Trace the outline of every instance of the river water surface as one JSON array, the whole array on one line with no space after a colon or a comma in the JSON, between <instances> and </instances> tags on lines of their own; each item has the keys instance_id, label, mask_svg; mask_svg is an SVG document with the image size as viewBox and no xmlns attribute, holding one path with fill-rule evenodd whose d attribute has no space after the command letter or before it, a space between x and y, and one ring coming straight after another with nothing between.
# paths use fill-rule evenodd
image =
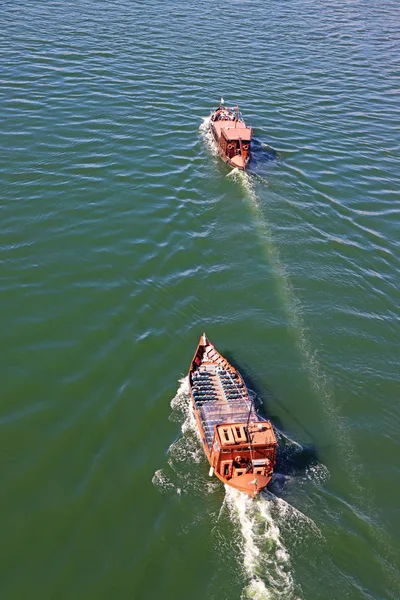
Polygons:
<instances>
[{"instance_id":1,"label":"river water surface","mask_svg":"<svg viewBox=\"0 0 400 600\"><path fill-rule=\"evenodd\" d=\"M3 354L0 411L1 518L0 593L3 600L154 600L278 600L396 600L400 597L399 326L400 25L398 0L281 0L277 1L143 0L4 0L1 5L0 72L1 291L0 312ZM274 423L280 442L277 475L269 491L252 502L210 478L190 415L185 374L202 331L242 372ZM238 103L256 138L250 172L232 172L214 155L207 131L207 116L223 95L228 105Z\"/></svg>"}]
</instances>

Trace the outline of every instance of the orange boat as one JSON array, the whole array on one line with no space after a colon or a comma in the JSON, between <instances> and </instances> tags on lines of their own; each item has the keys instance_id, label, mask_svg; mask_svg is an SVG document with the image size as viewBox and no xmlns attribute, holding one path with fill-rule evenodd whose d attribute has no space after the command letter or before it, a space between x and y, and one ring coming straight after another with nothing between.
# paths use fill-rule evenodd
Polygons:
<instances>
[{"instance_id":1,"label":"orange boat","mask_svg":"<svg viewBox=\"0 0 400 600\"><path fill-rule=\"evenodd\" d=\"M238 105L234 108L228 108L223 105L223 100L222 98L219 107L210 114L210 128L217 148L220 155L225 162L231 166L243 170L246 168L251 156L250 152L251 146L252 129L246 125L239 111Z\"/></svg>"},{"instance_id":2,"label":"orange boat","mask_svg":"<svg viewBox=\"0 0 400 600\"><path fill-rule=\"evenodd\" d=\"M210 464L210 475L215 474L223 482L253 497L269 484L273 473L277 443L271 422L267 420L256 411L246 386L239 372L220 354L203 334L200 339L189 370L189 388L195 416L206 456Z\"/></svg>"}]
</instances>

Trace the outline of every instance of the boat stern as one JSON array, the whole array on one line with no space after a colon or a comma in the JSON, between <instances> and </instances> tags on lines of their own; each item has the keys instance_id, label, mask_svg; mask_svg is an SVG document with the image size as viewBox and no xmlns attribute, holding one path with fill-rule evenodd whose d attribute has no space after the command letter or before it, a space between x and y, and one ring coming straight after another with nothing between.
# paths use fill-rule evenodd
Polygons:
<instances>
[{"instance_id":1,"label":"boat stern","mask_svg":"<svg viewBox=\"0 0 400 600\"><path fill-rule=\"evenodd\" d=\"M247 157L245 157L241 155L234 155L230 160L232 166L241 170L245 169L247 165Z\"/></svg>"},{"instance_id":2,"label":"boat stern","mask_svg":"<svg viewBox=\"0 0 400 600\"><path fill-rule=\"evenodd\" d=\"M230 479L225 481L228 485L240 491L245 493L251 497L254 497L266 487L271 480L271 476L258 475L253 473L249 473L234 477Z\"/></svg>"}]
</instances>

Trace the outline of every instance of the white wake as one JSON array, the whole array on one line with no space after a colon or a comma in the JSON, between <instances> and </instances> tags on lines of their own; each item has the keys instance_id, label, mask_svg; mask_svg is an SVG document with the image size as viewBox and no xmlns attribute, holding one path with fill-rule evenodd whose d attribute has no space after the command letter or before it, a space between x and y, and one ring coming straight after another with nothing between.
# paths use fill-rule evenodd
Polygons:
<instances>
[{"instance_id":1,"label":"white wake","mask_svg":"<svg viewBox=\"0 0 400 600\"><path fill-rule=\"evenodd\" d=\"M171 401L171 420L181 423L181 436L168 448L168 471L164 469L157 470L152 479L153 484L160 488L161 492L169 492L174 491L179 495L183 494L201 496L206 496L215 492L218 487L217 478L211 479L204 475L203 471L195 467L200 463L206 461L198 429L189 396L188 380L185 376L179 381L180 385L175 396Z\"/></svg>"},{"instance_id":2,"label":"white wake","mask_svg":"<svg viewBox=\"0 0 400 600\"><path fill-rule=\"evenodd\" d=\"M210 127L210 123L211 121L209 115L208 117L204 117L202 122L199 128L201 135L208 149L213 156L218 156L218 151L214 142Z\"/></svg>"},{"instance_id":3,"label":"white wake","mask_svg":"<svg viewBox=\"0 0 400 600\"><path fill-rule=\"evenodd\" d=\"M261 209L260 200L256 192L254 179L246 172L235 169L230 174L236 183L241 186L245 194L245 198L253 214L256 231L267 259L273 266L277 275L278 291L289 322L296 337L296 343L304 369L307 373L309 381L311 386L322 402L323 407L331 428L340 444L342 451L341 455L346 463L346 468L352 476L353 483L358 489L360 486L358 476L359 466L349 434L336 406L333 391L329 379L324 372L319 362L316 350L312 348L303 316L301 304L295 293L286 269L282 262L278 248L274 242L271 228Z\"/></svg>"},{"instance_id":4,"label":"white wake","mask_svg":"<svg viewBox=\"0 0 400 600\"><path fill-rule=\"evenodd\" d=\"M226 485L226 496L225 501L233 522L240 530L242 542L239 546L242 554L244 574L247 580L246 585L242 593L242 599L263 600L298 600L299 598L294 581L289 553L283 542L280 527L281 522L293 519L300 520L304 519L308 521L307 517L283 501L268 493L253 499ZM311 521L313 528L315 524Z\"/></svg>"},{"instance_id":5,"label":"white wake","mask_svg":"<svg viewBox=\"0 0 400 600\"><path fill-rule=\"evenodd\" d=\"M253 499L225 485L225 497L219 516L227 511L233 527L232 533L242 565L244 584L241 596L241 600L301 600L301 592L295 582L290 554L283 540L287 537L297 540L303 540L311 536L315 539L321 539L321 533L313 521L282 499L265 490L257 498ZM168 451L169 474L163 469L156 470L152 482L164 493L170 493L206 496L220 492L222 485L214 476L211 480L207 474L208 470L189 396L187 377L181 379L179 388L171 403L171 419L181 424L181 435L170 447ZM296 451L302 448L297 442L288 438ZM204 468L199 467L199 462L204 462ZM310 473L310 480L314 478Z\"/></svg>"}]
</instances>

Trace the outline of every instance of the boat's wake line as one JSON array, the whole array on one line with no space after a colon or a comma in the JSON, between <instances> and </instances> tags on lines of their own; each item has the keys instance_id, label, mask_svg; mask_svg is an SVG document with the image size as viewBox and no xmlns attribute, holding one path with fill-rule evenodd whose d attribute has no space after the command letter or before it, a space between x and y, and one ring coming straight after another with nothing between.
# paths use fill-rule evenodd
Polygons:
<instances>
[{"instance_id":1,"label":"boat's wake line","mask_svg":"<svg viewBox=\"0 0 400 600\"><path fill-rule=\"evenodd\" d=\"M265 490L254 500L226 485L224 501L220 511L220 517L227 515L237 530L232 533L237 542L238 558L242 563L244 582L242 599L263 600L298 600L301 596L294 579L290 556L284 540L290 538L292 545L300 544L312 537L314 542L322 537L318 528L312 520L282 499ZM222 484L214 477L210 480L207 475L208 468L190 402L187 377L180 381L180 387L171 402L172 413L171 419L181 423L181 436L169 448L168 469L160 469L153 475L153 483L164 493L196 495L205 497L211 494L220 493ZM302 446L288 437L293 445L293 451L301 451ZM222 532L225 528L221 528L221 533L217 537L223 544L227 543ZM199 463L203 463L200 469Z\"/></svg>"},{"instance_id":2,"label":"boat's wake line","mask_svg":"<svg viewBox=\"0 0 400 600\"><path fill-rule=\"evenodd\" d=\"M218 151L214 142L210 127L211 120L209 116L208 117L204 117L202 122L199 128L201 135L206 145L213 156L218 156Z\"/></svg>"},{"instance_id":3,"label":"boat's wake line","mask_svg":"<svg viewBox=\"0 0 400 600\"><path fill-rule=\"evenodd\" d=\"M353 484L359 492L361 488L358 477L360 469L351 440L335 404L332 388L328 379L321 367L318 360L317 353L312 347L308 337L307 330L302 314L301 304L295 294L285 267L282 263L278 249L274 243L270 227L262 212L260 205L260 200L256 192L254 179L246 172L235 169L229 175L245 191L245 198L253 214L258 237L265 252L267 261L272 264L276 273L279 294L293 332L295 336L296 342L304 369L307 373L310 384L315 393L322 402L325 414L329 422L330 429L335 435L335 439L340 442L341 455L346 462L346 471L351 474Z\"/></svg>"},{"instance_id":4,"label":"boat's wake line","mask_svg":"<svg viewBox=\"0 0 400 600\"><path fill-rule=\"evenodd\" d=\"M235 169L228 175L243 189L245 198L253 214L257 233L265 251L267 260L272 264L276 272L282 303L286 310L287 316L296 337L296 342L304 369L308 374L310 385L321 402L329 428L332 433L340 452L340 458L348 475L349 484L353 487L358 504L361 500L363 511L369 513L368 518L375 523L370 532L377 545L387 555L392 557L391 561L396 564L395 552L387 538L384 525L379 520L376 509L368 492L360 481L360 473L365 477L365 473L358 457L345 423L335 403L334 395L330 381L323 371L319 363L317 352L312 348L302 314L301 304L295 294L291 283L280 257L278 248L274 243L270 227L263 213L255 187L257 181L246 172ZM329 473L325 466L320 463L314 463L308 469L305 476L312 479L316 483L323 483L329 477ZM391 580L392 573L388 564L384 568Z\"/></svg>"},{"instance_id":5,"label":"boat's wake line","mask_svg":"<svg viewBox=\"0 0 400 600\"><path fill-rule=\"evenodd\" d=\"M180 386L171 402L172 413L170 419L181 423L181 429L182 435L168 448L168 473L163 469L159 469L154 475L152 481L163 492L174 492L178 494L187 494L204 496L214 492L219 487L216 479L211 480L206 478L200 470L192 467L205 460L204 454L190 401L187 376L180 380Z\"/></svg>"},{"instance_id":6,"label":"boat's wake line","mask_svg":"<svg viewBox=\"0 0 400 600\"><path fill-rule=\"evenodd\" d=\"M242 542L239 546L243 559L243 568L247 583L242 592L242 600L298 600L302 595L294 580L290 554L283 540L290 538L292 546L303 543L312 537L314 542L323 540L322 535L315 522L284 500L265 489L257 498L252 499L232 488L225 486L226 492L224 505L228 508L231 519L240 530ZM281 447L281 453L295 454L304 452L303 447L280 431L276 430L277 438ZM327 479L329 474L325 466L317 462L308 468L303 477L317 484L321 483ZM283 488L289 478L281 473L275 473L270 489L280 488L279 482L283 479Z\"/></svg>"},{"instance_id":7,"label":"boat's wake line","mask_svg":"<svg viewBox=\"0 0 400 600\"><path fill-rule=\"evenodd\" d=\"M243 557L243 567L247 582L242 594L242 599L263 600L275 599L295 600L299 598L298 592L294 581L289 553L283 542L283 537L281 531L281 524L288 520L307 525L310 520L288 504L267 492L256 499L252 499L227 485L225 503L228 509L232 520L241 531L242 542L239 546ZM311 521L314 530L316 525Z\"/></svg>"}]
</instances>

